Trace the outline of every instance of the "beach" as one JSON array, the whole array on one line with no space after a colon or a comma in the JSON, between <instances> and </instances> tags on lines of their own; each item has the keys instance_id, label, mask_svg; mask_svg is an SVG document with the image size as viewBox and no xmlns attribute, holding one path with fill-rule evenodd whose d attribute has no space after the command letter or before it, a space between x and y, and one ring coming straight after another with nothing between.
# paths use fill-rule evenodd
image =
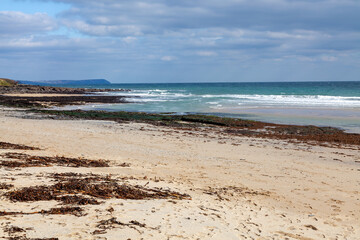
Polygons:
<instances>
[{"instance_id":1,"label":"beach","mask_svg":"<svg viewBox=\"0 0 360 240\"><path fill-rule=\"evenodd\" d=\"M360 0L225 0L221 1L61 0L1 0L0 13L0 240L322 240L360 240Z\"/></svg>"},{"instance_id":2,"label":"beach","mask_svg":"<svg viewBox=\"0 0 360 240\"><path fill-rule=\"evenodd\" d=\"M208 130L196 131L136 122L119 122L99 120L61 119L2 107L0 114L0 141L34 147L39 150L9 149L0 149L2 162L10 159L6 153L17 153L35 156L62 157L78 159L107 160L108 167L77 166L52 164L48 166L9 167L0 166L1 182L9 186L2 189L0 216L1 225L0 236L5 239L12 239L17 236L21 239L188 239L357 239L360 235L360 199L360 158L358 146L344 145L340 147L294 141L231 135L220 129L216 131ZM150 192L160 194L140 199L128 199L117 197L93 197L101 204L70 205L82 208L60 214L56 214L63 203L56 200L42 201L16 201L9 199L9 192L28 187L44 185L49 186L60 181L59 174L64 178L75 174L77 178L106 177L117 184L125 184Z\"/></svg>"}]
</instances>

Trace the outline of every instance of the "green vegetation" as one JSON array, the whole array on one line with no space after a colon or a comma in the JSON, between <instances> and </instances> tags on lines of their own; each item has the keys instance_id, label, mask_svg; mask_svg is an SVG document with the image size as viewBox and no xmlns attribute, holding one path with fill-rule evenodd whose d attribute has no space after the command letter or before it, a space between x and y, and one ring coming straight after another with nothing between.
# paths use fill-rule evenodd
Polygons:
<instances>
[{"instance_id":1,"label":"green vegetation","mask_svg":"<svg viewBox=\"0 0 360 240\"><path fill-rule=\"evenodd\" d=\"M254 121L231 118L220 117L208 115L179 115L157 114L153 114L141 112L127 112L123 111L117 112L93 111L83 111L79 110L67 111L43 110L29 110L31 111L74 118L85 119L107 120L111 120L119 122L124 121L131 121L151 123L162 125L176 126L197 125L201 124L221 126L235 127L258 128L262 123Z\"/></svg>"},{"instance_id":2,"label":"green vegetation","mask_svg":"<svg viewBox=\"0 0 360 240\"><path fill-rule=\"evenodd\" d=\"M0 86L13 86L17 85L17 82L13 80L4 78L0 78Z\"/></svg>"}]
</instances>

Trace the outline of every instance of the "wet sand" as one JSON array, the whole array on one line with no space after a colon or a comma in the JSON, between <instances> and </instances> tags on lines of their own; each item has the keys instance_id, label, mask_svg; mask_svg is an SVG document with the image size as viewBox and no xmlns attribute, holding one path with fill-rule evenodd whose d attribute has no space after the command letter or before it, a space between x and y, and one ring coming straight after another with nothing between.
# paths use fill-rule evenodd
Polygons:
<instances>
[{"instance_id":1,"label":"wet sand","mask_svg":"<svg viewBox=\"0 0 360 240\"><path fill-rule=\"evenodd\" d=\"M31 115L2 108L0 112L0 142L19 144L35 147L41 150L12 149L6 144L0 151L0 161L25 161L7 158L5 153L18 153L32 156L63 157L78 159L107 160L109 167L62 165L54 161L50 166L0 167L1 184L5 184L0 191L0 237L7 238L22 236L26 239L36 238L81 239L301 239L357 239L360 234L360 156L358 148L330 147L281 140L232 135L220 131L198 132L142 123L119 123L107 121L42 119L36 115ZM110 179L120 185L125 183L129 186L188 195L190 198L172 198L124 199L111 195L107 198L93 196L85 191L80 195L97 200L100 204L74 204L65 206L58 200L38 201L15 201L9 198L9 193L21 190L25 187L51 186L60 182L54 177L54 173L79 173L82 178L94 176ZM65 207L79 208L65 211Z\"/></svg>"}]
</instances>

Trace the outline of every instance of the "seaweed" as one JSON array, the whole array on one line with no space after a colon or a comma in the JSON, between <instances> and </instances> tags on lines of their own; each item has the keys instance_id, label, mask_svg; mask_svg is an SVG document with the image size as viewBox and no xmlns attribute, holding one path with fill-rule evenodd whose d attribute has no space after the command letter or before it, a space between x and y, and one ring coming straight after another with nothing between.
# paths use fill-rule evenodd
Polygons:
<instances>
[{"instance_id":1,"label":"seaweed","mask_svg":"<svg viewBox=\"0 0 360 240\"><path fill-rule=\"evenodd\" d=\"M44 210L32 212L12 212L0 211L0 216L9 216L24 215L43 214L43 215L48 214L52 214L50 215L56 214L60 214L64 215L69 214L77 216L83 216L83 209L79 207L61 207L59 208L52 208L49 210Z\"/></svg>"},{"instance_id":2,"label":"seaweed","mask_svg":"<svg viewBox=\"0 0 360 240\"><path fill-rule=\"evenodd\" d=\"M92 177L78 178L58 178L58 182L52 185L45 185L26 187L5 193L6 197L13 201L25 202L34 201L48 201L53 200L60 201L64 204L77 204L81 205L88 204L98 204L97 200L92 198L80 197L82 195L102 199L116 198L121 199L131 199L135 200L152 199L192 199L189 195L167 190L146 188L138 185L134 186L125 183L119 184L116 180L109 177L90 176Z\"/></svg>"},{"instance_id":3,"label":"seaweed","mask_svg":"<svg viewBox=\"0 0 360 240\"><path fill-rule=\"evenodd\" d=\"M43 110L30 110L31 112L35 112L69 117L72 118L88 119L105 120L111 120L119 122L128 121L132 121L150 123L157 125L178 126L199 126L204 124L207 125L219 126L236 127L245 127L256 128L263 127L264 123L254 121L250 120L246 120L234 118L230 118L220 117L209 115L175 115L161 114L138 112L132 112L120 111L116 112L96 111L70 110L72 111Z\"/></svg>"},{"instance_id":4,"label":"seaweed","mask_svg":"<svg viewBox=\"0 0 360 240\"><path fill-rule=\"evenodd\" d=\"M206 193L204 194L212 195L216 196L218 200L230 200L226 197L243 196L251 195L254 196L269 196L271 192L253 190L246 187L227 186L227 187L216 188L210 187L202 192Z\"/></svg>"},{"instance_id":5,"label":"seaweed","mask_svg":"<svg viewBox=\"0 0 360 240\"><path fill-rule=\"evenodd\" d=\"M73 205L73 204L80 205L98 205L102 203L93 198L89 198L79 195L67 195L65 196L61 196L55 199L60 201L64 204Z\"/></svg>"},{"instance_id":6,"label":"seaweed","mask_svg":"<svg viewBox=\"0 0 360 240\"><path fill-rule=\"evenodd\" d=\"M11 237L7 238L9 240L59 240L59 238L29 238L25 236L19 236L15 237Z\"/></svg>"},{"instance_id":7,"label":"seaweed","mask_svg":"<svg viewBox=\"0 0 360 240\"><path fill-rule=\"evenodd\" d=\"M147 227L146 224L143 224L135 220L133 220L128 223L124 223L119 221L114 217L106 220L102 220L98 223L96 227L100 229L98 229L92 232L93 235L101 234L105 234L106 232L106 230L111 229L118 227L129 227L135 230L140 232L136 227L146 228Z\"/></svg>"},{"instance_id":8,"label":"seaweed","mask_svg":"<svg viewBox=\"0 0 360 240\"><path fill-rule=\"evenodd\" d=\"M39 148L23 145L18 144L14 144L6 142L0 142L0 149L8 149L25 150L40 150Z\"/></svg>"},{"instance_id":9,"label":"seaweed","mask_svg":"<svg viewBox=\"0 0 360 240\"><path fill-rule=\"evenodd\" d=\"M57 214L64 215L69 214L74 215L80 217L80 216L84 216L83 209L79 207L61 207L59 208L52 208L49 210L43 210L39 212L42 214L52 214L50 215Z\"/></svg>"},{"instance_id":10,"label":"seaweed","mask_svg":"<svg viewBox=\"0 0 360 240\"><path fill-rule=\"evenodd\" d=\"M26 232L26 230L16 226L9 226L10 227L6 227L4 230L4 232L6 232L10 234L12 234L22 232Z\"/></svg>"},{"instance_id":11,"label":"seaweed","mask_svg":"<svg viewBox=\"0 0 360 240\"><path fill-rule=\"evenodd\" d=\"M1 183L0 184L0 190L8 190L12 188L13 187L15 186L13 184Z\"/></svg>"},{"instance_id":12,"label":"seaweed","mask_svg":"<svg viewBox=\"0 0 360 240\"><path fill-rule=\"evenodd\" d=\"M92 95L87 95L75 96L71 95L67 96L46 96L42 97L30 96L10 96L0 95L0 104L6 106L12 107L31 108L35 107L36 108L42 108L50 106L54 106L77 105L81 105L85 103L126 103L123 96L114 96Z\"/></svg>"},{"instance_id":13,"label":"seaweed","mask_svg":"<svg viewBox=\"0 0 360 240\"><path fill-rule=\"evenodd\" d=\"M41 167L45 166L46 167L54 165L64 166L71 167L109 167L108 161L102 160L91 160L80 158L70 158L57 156L53 157L39 156L34 156L22 153L17 153L10 152L0 155L5 158L12 159L21 160L19 161L12 161L4 160L0 161L0 166L8 167L12 168L21 167Z\"/></svg>"}]
</instances>

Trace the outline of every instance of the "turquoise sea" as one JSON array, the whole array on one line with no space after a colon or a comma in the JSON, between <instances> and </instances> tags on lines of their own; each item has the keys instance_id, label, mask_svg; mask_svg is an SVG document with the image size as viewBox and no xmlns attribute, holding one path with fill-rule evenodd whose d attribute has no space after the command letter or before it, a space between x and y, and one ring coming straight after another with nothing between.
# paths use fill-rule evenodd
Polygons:
<instances>
[{"instance_id":1,"label":"turquoise sea","mask_svg":"<svg viewBox=\"0 0 360 240\"><path fill-rule=\"evenodd\" d=\"M130 92L110 92L101 94L126 96L130 104L115 104L107 105L101 104L71 107L72 108L89 110L124 111L165 112L173 112L179 114L195 113L212 114L221 116L234 117L271 122L291 124L327 126L339 127L350 132L360 132L360 81L354 82L274 82L232 83L164 83L138 84L116 84L100 86L101 88L130 89ZM99 88L99 86L80 86L82 87Z\"/></svg>"}]
</instances>

